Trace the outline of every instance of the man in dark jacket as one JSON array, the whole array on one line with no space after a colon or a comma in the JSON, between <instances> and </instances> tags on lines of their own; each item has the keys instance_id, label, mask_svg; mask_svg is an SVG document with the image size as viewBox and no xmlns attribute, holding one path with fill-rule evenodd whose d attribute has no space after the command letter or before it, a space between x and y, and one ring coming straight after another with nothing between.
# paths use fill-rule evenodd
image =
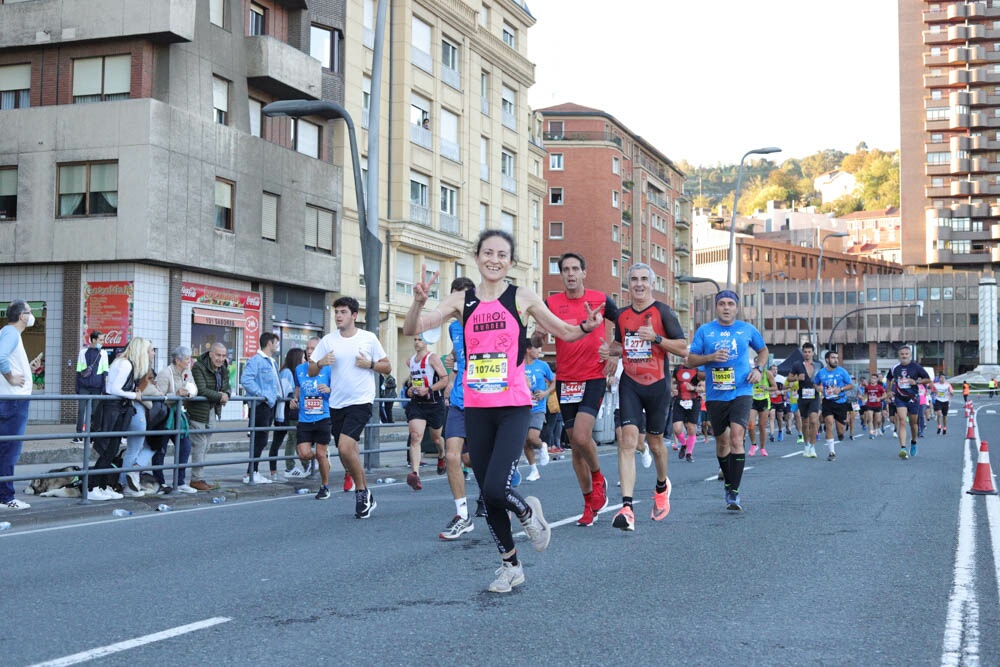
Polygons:
<instances>
[{"instance_id":1,"label":"man in dark jacket","mask_svg":"<svg viewBox=\"0 0 1000 667\"><path fill-rule=\"evenodd\" d=\"M231 391L228 364L228 351L225 345L217 342L193 364L192 375L198 390L198 396L205 398L205 401L192 401L186 406L189 417L191 448L190 462L195 466L204 461L211 435L208 430L221 415L221 408L228 402ZM214 487L203 478L204 466L191 468L191 487L200 491L209 491Z\"/></svg>"},{"instance_id":2,"label":"man in dark jacket","mask_svg":"<svg viewBox=\"0 0 1000 667\"><path fill-rule=\"evenodd\" d=\"M108 352L102 349L106 336L100 331L94 330L89 334L89 346L80 352L76 369L76 394L81 395L99 395L103 392L105 379L109 368ZM72 444L82 444L83 438L79 436L86 430L95 430L89 427L90 418L94 407L88 400L82 398L79 402L76 429L77 436L72 440Z\"/></svg>"}]
</instances>

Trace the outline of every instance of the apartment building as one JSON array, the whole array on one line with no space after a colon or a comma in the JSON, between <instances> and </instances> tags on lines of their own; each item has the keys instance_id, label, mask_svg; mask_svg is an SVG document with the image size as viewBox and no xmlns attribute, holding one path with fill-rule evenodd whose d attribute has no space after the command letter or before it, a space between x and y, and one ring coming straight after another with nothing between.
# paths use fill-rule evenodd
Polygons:
<instances>
[{"instance_id":1,"label":"apartment building","mask_svg":"<svg viewBox=\"0 0 1000 667\"><path fill-rule=\"evenodd\" d=\"M900 213L898 207L889 207L885 209L868 211L856 211L840 218L846 225L846 230L850 235L851 244L846 252L859 255L898 263L902 263Z\"/></svg>"},{"instance_id":2,"label":"apartment building","mask_svg":"<svg viewBox=\"0 0 1000 667\"><path fill-rule=\"evenodd\" d=\"M159 0L155 2L10 0L0 5L0 300L23 298L32 302L39 321L25 339L31 357L42 355L45 369L34 378L36 393L74 393L75 359L90 330L108 332L108 346L117 352L135 335L151 339L157 351L157 369L166 364L169 350L182 343L200 353L220 341L230 350L233 386L245 360L256 352L259 333L275 329L288 349L327 327L326 307L332 294L341 291L342 236L341 173L334 146L342 142L343 129L320 119L265 118L260 109L272 100L290 98L342 100L344 19L339 3L296 0ZM31 419L74 421L76 404L34 401ZM223 417L239 417L241 406L231 403Z\"/></svg>"},{"instance_id":3,"label":"apartment building","mask_svg":"<svg viewBox=\"0 0 1000 667\"><path fill-rule=\"evenodd\" d=\"M543 286L546 295L563 290L558 267L559 255L572 251L586 257L588 287L609 293L618 304L629 303L627 269L636 262L648 263L655 271L654 297L674 307L687 331L690 327L688 285L676 283L675 276L691 273L691 200L683 194L685 174L662 152L605 111L570 103L540 109L544 124L543 136L548 155L544 171L548 189L544 205L545 233L543 244L546 268Z\"/></svg>"},{"instance_id":4,"label":"apartment building","mask_svg":"<svg viewBox=\"0 0 1000 667\"><path fill-rule=\"evenodd\" d=\"M901 205L902 259L904 264L977 269L1000 262L1000 161L1000 36L1000 3L996 1L937 0L920 2L900 0L899 5L901 150Z\"/></svg>"},{"instance_id":5,"label":"apartment building","mask_svg":"<svg viewBox=\"0 0 1000 667\"><path fill-rule=\"evenodd\" d=\"M534 117L527 105L527 92L534 81L534 66L527 58L528 30L535 22L524 3L511 0L398 0L389 2L384 31L381 105L371 109L371 99L377 0L346 0L345 107L358 122L363 177L374 158L368 154L368 129L373 112L380 115L379 230L384 245L381 270L380 329L382 340L397 369L413 353L410 340L400 340L403 317L411 305L413 283L438 271L441 275L428 306L432 307L456 276L468 275L478 281L473 255L475 239L483 228L501 228L515 235L517 262L510 276L515 283L539 290L539 243L544 187L542 164L544 154ZM362 294L365 275L358 235L351 232L343 236L343 291ZM358 230L355 196L344 196L344 229ZM338 163L349 164L349 146L338 144ZM345 172L344 192L354 193L353 175ZM449 350L446 336L436 351L443 354Z\"/></svg>"}]
</instances>

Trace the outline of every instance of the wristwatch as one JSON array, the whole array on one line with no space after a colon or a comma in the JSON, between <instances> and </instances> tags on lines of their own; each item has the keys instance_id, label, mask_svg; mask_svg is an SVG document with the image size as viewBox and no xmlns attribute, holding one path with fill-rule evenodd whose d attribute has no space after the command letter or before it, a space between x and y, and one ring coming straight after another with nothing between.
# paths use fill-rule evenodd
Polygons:
<instances>
[{"instance_id":1,"label":"wristwatch","mask_svg":"<svg viewBox=\"0 0 1000 667\"><path fill-rule=\"evenodd\" d=\"M763 374L764 370L761 366L759 366L755 365L754 368L756 370L762 374Z\"/></svg>"},{"instance_id":2,"label":"wristwatch","mask_svg":"<svg viewBox=\"0 0 1000 667\"><path fill-rule=\"evenodd\" d=\"M658 335L656 335L653 341L656 345L660 345L661 344L663 340L662 336Z\"/></svg>"}]
</instances>

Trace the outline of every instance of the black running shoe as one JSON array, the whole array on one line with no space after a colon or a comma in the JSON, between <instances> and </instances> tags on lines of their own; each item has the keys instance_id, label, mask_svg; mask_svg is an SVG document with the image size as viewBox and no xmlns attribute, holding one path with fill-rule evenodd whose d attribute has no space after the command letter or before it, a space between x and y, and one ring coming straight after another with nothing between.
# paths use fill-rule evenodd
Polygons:
<instances>
[{"instance_id":1,"label":"black running shoe","mask_svg":"<svg viewBox=\"0 0 1000 667\"><path fill-rule=\"evenodd\" d=\"M477 500L477 506L475 514L476 517L486 517L486 509L485 504L481 498Z\"/></svg>"},{"instance_id":2,"label":"black running shoe","mask_svg":"<svg viewBox=\"0 0 1000 667\"><path fill-rule=\"evenodd\" d=\"M356 518L361 519L367 519L376 508L377 504L372 494L369 490L365 490L356 492Z\"/></svg>"},{"instance_id":3,"label":"black running shoe","mask_svg":"<svg viewBox=\"0 0 1000 667\"><path fill-rule=\"evenodd\" d=\"M329 499L331 494L330 493L329 487L324 485L325 486L321 486L318 492L315 497L318 500L322 500Z\"/></svg>"}]
</instances>

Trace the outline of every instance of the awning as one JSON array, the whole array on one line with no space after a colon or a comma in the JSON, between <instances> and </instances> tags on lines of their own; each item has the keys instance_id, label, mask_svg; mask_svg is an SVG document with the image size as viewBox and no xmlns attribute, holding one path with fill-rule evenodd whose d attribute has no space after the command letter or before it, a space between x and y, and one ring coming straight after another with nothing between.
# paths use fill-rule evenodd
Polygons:
<instances>
[{"instance_id":1,"label":"awning","mask_svg":"<svg viewBox=\"0 0 1000 667\"><path fill-rule=\"evenodd\" d=\"M246 321L245 315L241 312L224 311L200 308L193 308L193 319L194 323L234 328L244 328Z\"/></svg>"}]
</instances>

